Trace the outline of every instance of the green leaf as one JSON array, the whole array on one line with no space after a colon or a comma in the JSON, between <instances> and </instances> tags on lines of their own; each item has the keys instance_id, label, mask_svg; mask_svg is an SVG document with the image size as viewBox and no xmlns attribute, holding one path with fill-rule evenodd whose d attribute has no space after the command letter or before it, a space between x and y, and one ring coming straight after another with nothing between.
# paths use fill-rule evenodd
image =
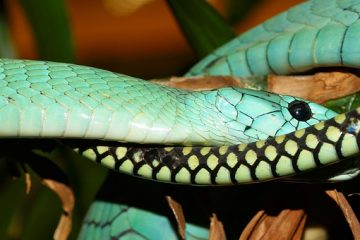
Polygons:
<instances>
[{"instance_id":1,"label":"green leaf","mask_svg":"<svg viewBox=\"0 0 360 240\"><path fill-rule=\"evenodd\" d=\"M354 94L326 102L325 106L339 113L347 112L360 106L360 94L358 93L356 94Z\"/></svg>"},{"instance_id":2,"label":"green leaf","mask_svg":"<svg viewBox=\"0 0 360 240\"><path fill-rule=\"evenodd\" d=\"M248 17L248 13L250 13L252 9L258 5L263 0L241 0L243 1L235 0L228 0L228 5L227 10L228 8L227 16L228 14L228 20L231 25L233 25L237 23L247 17Z\"/></svg>"},{"instance_id":3,"label":"green leaf","mask_svg":"<svg viewBox=\"0 0 360 240\"><path fill-rule=\"evenodd\" d=\"M216 49L236 36L235 32L233 30L225 21L219 13L204 0L189 0L185 1L181 0L167 0L168 4L171 8L181 28L189 43L195 52L198 58L202 58L204 57Z\"/></svg>"},{"instance_id":4,"label":"green leaf","mask_svg":"<svg viewBox=\"0 0 360 240\"><path fill-rule=\"evenodd\" d=\"M66 7L66 1L62 0L20 0L20 1L33 30L40 58L44 60L48 60L66 62L73 62L75 61L73 44L71 34Z\"/></svg>"},{"instance_id":5,"label":"green leaf","mask_svg":"<svg viewBox=\"0 0 360 240\"><path fill-rule=\"evenodd\" d=\"M0 12L0 53L0 57L5 58L12 58L14 55L13 47L11 43L9 31L9 27L3 12L1 10ZM0 4L0 11L2 6Z\"/></svg>"}]
</instances>

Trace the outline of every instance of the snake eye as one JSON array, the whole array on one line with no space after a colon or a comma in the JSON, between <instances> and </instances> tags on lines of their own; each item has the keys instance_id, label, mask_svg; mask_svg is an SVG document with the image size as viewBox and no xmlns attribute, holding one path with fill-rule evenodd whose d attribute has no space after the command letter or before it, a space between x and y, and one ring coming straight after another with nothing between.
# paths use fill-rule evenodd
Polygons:
<instances>
[{"instance_id":1,"label":"snake eye","mask_svg":"<svg viewBox=\"0 0 360 240\"><path fill-rule=\"evenodd\" d=\"M290 103L289 104L288 109L290 113L293 117L299 121L306 121L310 119L312 115L312 114L311 110L309 106L306 102L296 100Z\"/></svg>"}]
</instances>

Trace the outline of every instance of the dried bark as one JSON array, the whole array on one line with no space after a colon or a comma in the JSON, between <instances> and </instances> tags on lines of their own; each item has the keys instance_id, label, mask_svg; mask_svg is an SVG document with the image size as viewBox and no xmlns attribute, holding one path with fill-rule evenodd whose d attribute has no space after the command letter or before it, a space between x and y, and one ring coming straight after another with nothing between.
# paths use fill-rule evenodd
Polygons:
<instances>
[{"instance_id":1,"label":"dried bark","mask_svg":"<svg viewBox=\"0 0 360 240\"><path fill-rule=\"evenodd\" d=\"M212 217L210 219L209 239L210 240L227 240L225 232L224 227L221 221L219 221L216 215L216 214L213 213Z\"/></svg>"},{"instance_id":2,"label":"dried bark","mask_svg":"<svg viewBox=\"0 0 360 240\"><path fill-rule=\"evenodd\" d=\"M355 75L350 73L336 72L330 72L328 73L317 73L313 75L305 76L280 76L270 75L268 78L268 90L275 93L284 94L300 97L319 103L323 103L331 99L335 99L355 93L360 91L360 78Z\"/></svg>"},{"instance_id":3,"label":"dried bark","mask_svg":"<svg viewBox=\"0 0 360 240\"><path fill-rule=\"evenodd\" d=\"M322 73L317 73L313 75L299 76L287 76L269 75L268 78L267 90L275 93L295 96L319 103L323 103L329 100L346 96L360 91L360 78L354 74L341 72L326 72ZM207 90L230 86L237 87L247 87L248 83L244 80L239 78L228 76L207 76L203 77L173 77L169 79L157 80L153 80L153 82L172 87L189 90Z\"/></svg>"},{"instance_id":4,"label":"dried bark","mask_svg":"<svg viewBox=\"0 0 360 240\"><path fill-rule=\"evenodd\" d=\"M54 240L64 240L68 239L68 237L71 231L72 227L72 215L74 207L74 195L72 189L68 186L60 182L58 182L52 179L43 179L42 184L46 186L56 193L57 195L60 199L62 203L62 207L63 211L56 229L54 233Z\"/></svg>"},{"instance_id":5,"label":"dried bark","mask_svg":"<svg viewBox=\"0 0 360 240\"><path fill-rule=\"evenodd\" d=\"M167 199L168 204L172 211L175 217L178 227L178 232L182 239L185 239L186 234L185 233L185 229L186 223L185 218L181 204L180 204L174 200L169 196L166 196L166 201Z\"/></svg>"},{"instance_id":6,"label":"dried bark","mask_svg":"<svg viewBox=\"0 0 360 240\"><path fill-rule=\"evenodd\" d=\"M360 224L351 206L342 192L338 192L335 188L334 190L330 190L326 191L327 195L333 199L335 201L342 211L346 220L348 223L353 235L355 240L359 240L360 238Z\"/></svg>"},{"instance_id":7,"label":"dried bark","mask_svg":"<svg viewBox=\"0 0 360 240\"><path fill-rule=\"evenodd\" d=\"M253 218L248 224L243 231L239 239L242 240L277 240L286 239L301 240L303 233L306 219L306 215L303 209L296 210L284 209L276 216L272 216L268 215L264 210L260 210Z\"/></svg>"}]
</instances>

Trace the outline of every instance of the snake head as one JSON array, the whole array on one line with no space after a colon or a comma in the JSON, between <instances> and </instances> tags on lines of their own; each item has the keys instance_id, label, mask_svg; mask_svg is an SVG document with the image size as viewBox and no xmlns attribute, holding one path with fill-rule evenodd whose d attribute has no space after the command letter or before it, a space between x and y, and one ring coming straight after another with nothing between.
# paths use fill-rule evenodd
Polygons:
<instances>
[{"instance_id":1,"label":"snake head","mask_svg":"<svg viewBox=\"0 0 360 240\"><path fill-rule=\"evenodd\" d=\"M248 89L234 88L224 88L218 90L217 97L215 105L222 117L225 125L228 130L230 135L237 139L239 143L243 143L250 142L288 133L313 125L321 121L334 117L337 113L321 105L296 97L285 95L280 95L268 92Z\"/></svg>"}]
</instances>

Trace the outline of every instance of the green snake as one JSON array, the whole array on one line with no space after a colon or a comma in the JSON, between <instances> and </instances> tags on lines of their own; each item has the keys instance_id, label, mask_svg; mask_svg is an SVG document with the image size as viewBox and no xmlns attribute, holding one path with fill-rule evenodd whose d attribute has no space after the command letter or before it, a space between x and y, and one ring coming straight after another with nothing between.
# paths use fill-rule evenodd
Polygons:
<instances>
[{"instance_id":1,"label":"green snake","mask_svg":"<svg viewBox=\"0 0 360 240\"><path fill-rule=\"evenodd\" d=\"M220 145L253 141L291 132L299 128L303 128L334 116L334 112L314 103L289 96L285 96L245 89L226 88L210 91L192 92L170 88L127 76L89 67L60 63L5 59L0 61L0 81L2 92L0 103L0 116L11 116L3 119L1 136L20 137L85 138L140 143L203 145Z\"/></svg>"},{"instance_id":2,"label":"green snake","mask_svg":"<svg viewBox=\"0 0 360 240\"><path fill-rule=\"evenodd\" d=\"M356 0L311 0L290 9L270 19L232 40L215 51L197 64L189 71L187 75L232 75L241 77L262 76L272 73L281 75L302 72L318 67L335 66L359 67L360 46L356 43L360 35L359 6L360 2Z\"/></svg>"},{"instance_id":3,"label":"green snake","mask_svg":"<svg viewBox=\"0 0 360 240\"><path fill-rule=\"evenodd\" d=\"M337 114L325 108L302 99L245 89L227 88L209 91L192 92L165 87L127 76L89 67L60 63L22 60L2 59L0 63L0 98L1 138L68 138L89 139L84 145L73 147L81 154L113 169L150 179L188 184L230 184L269 180L298 173L334 163L358 153L359 109L329 120ZM360 35L358 12L360 1L308 1L270 20L228 43L197 64L187 75L203 74L247 76L273 73L286 74L321 66L359 66L358 59L360 52L354 42ZM120 223L115 212L126 212L128 208L98 202L93 205L79 238L87 239L95 232L103 230L98 223L104 221ZM94 217L101 209L107 209L109 221ZM163 218L138 209L141 214L156 219ZM114 208L114 215L108 210ZM119 232L116 236L126 236ZM157 236L154 230L151 236ZM197 228L188 224L189 228Z\"/></svg>"}]
</instances>

